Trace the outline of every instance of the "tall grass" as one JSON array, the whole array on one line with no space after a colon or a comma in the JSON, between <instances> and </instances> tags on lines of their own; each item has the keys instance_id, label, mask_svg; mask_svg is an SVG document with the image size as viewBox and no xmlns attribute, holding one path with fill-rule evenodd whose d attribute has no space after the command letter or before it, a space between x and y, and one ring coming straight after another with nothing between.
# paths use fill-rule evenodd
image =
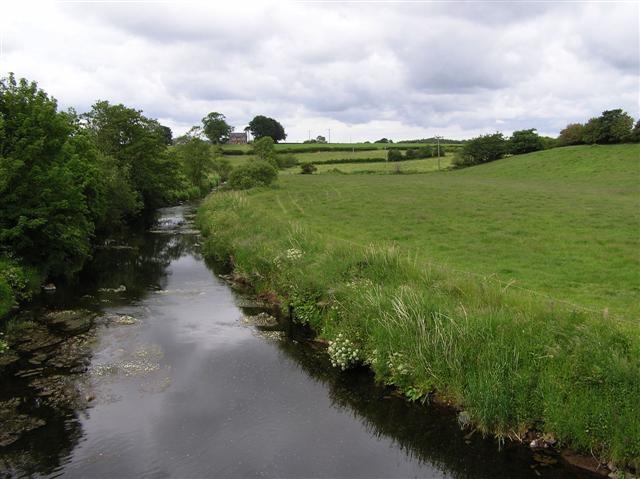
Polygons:
<instances>
[{"instance_id":1,"label":"tall grass","mask_svg":"<svg viewBox=\"0 0 640 479\"><path fill-rule=\"evenodd\" d=\"M258 292L271 292L297 309L299 321L308 322L320 336L331 340L341 334L357 344L364 362L372 366L379 380L398 385L411 399L425 397L433 391L463 408L477 428L497 435L520 434L531 428L554 436L571 447L622 463L640 462L640 337L637 325L544 300L523 291L506 288L495 282L428 263L393 246L371 245L365 248L332 239L331 235L314 232L298 221L266 214L252 203L262 199L253 193L228 192L207 197L199 212L199 224L205 236L205 255L222 260L231 259L237 273L251 283Z\"/></svg>"}]
</instances>

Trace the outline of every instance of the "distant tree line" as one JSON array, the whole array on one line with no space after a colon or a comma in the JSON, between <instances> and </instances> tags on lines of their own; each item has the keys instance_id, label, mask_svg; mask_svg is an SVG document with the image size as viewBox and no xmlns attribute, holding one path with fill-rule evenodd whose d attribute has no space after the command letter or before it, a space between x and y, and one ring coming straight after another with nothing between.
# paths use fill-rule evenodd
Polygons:
<instances>
[{"instance_id":1,"label":"distant tree line","mask_svg":"<svg viewBox=\"0 0 640 479\"><path fill-rule=\"evenodd\" d=\"M454 166L461 167L479 164L497 160L509 154L516 155L562 146L585 144L609 144L633 142L640 142L640 120L634 124L633 118L621 109L604 111L599 117L592 118L585 124L576 123L567 125L560 133L557 139L538 135L536 129L531 129L515 131L508 138L499 132L480 136L467 141L458 152L454 161Z\"/></svg>"}]
</instances>

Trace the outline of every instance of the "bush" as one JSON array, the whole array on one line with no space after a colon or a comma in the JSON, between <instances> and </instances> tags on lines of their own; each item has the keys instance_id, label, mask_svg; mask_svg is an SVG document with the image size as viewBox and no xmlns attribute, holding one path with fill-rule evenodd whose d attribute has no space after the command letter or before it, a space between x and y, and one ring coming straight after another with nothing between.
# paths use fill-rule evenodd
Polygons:
<instances>
[{"instance_id":1,"label":"bush","mask_svg":"<svg viewBox=\"0 0 640 479\"><path fill-rule=\"evenodd\" d=\"M462 148L454 160L454 165L460 167L471 166L496 160L503 157L507 150L507 142L501 133L497 132L493 134L482 135L473 139L468 141Z\"/></svg>"},{"instance_id":2,"label":"bush","mask_svg":"<svg viewBox=\"0 0 640 479\"><path fill-rule=\"evenodd\" d=\"M301 165L301 174L311 174L317 171L317 167L314 164L310 163L306 163Z\"/></svg>"},{"instance_id":3,"label":"bush","mask_svg":"<svg viewBox=\"0 0 640 479\"><path fill-rule=\"evenodd\" d=\"M288 168L293 167L299 164L298 159L294 155L290 154L282 154L276 156L276 161L279 169L284 169Z\"/></svg>"},{"instance_id":4,"label":"bush","mask_svg":"<svg viewBox=\"0 0 640 479\"><path fill-rule=\"evenodd\" d=\"M422 147L418 150L419 154L419 158L429 158L433 156L434 156L434 151L431 146L427 145ZM441 156L442 154L442 146L441 148Z\"/></svg>"},{"instance_id":5,"label":"bush","mask_svg":"<svg viewBox=\"0 0 640 479\"><path fill-rule=\"evenodd\" d=\"M408 149L405 154L405 159L408 160L416 159L420 158L420 154L419 150L415 149Z\"/></svg>"},{"instance_id":6,"label":"bush","mask_svg":"<svg viewBox=\"0 0 640 479\"><path fill-rule=\"evenodd\" d=\"M261 186L269 186L277 177L277 171L269 162L263 161L251 161L232 170L229 179L231 188L241 190Z\"/></svg>"},{"instance_id":7,"label":"bush","mask_svg":"<svg viewBox=\"0 0 640 479\"><path fill-rule=\"evenodd\" d=\"M402 161L404 158L401 151L393 149L392 149L388 151L388 161Z\"/></svg>"},{"instance_id":8,"label":"bush","mask_svg":"<svg viewBox=\"0 0 640 479\"><path fill-rule=\"evenodd\" d=\"M544 149L544 143L542 137L539 136L535 129L528 129L526 130L514 131L509 141L509 152L513 154L523 154Z\"/></svg>"}]
</instances>

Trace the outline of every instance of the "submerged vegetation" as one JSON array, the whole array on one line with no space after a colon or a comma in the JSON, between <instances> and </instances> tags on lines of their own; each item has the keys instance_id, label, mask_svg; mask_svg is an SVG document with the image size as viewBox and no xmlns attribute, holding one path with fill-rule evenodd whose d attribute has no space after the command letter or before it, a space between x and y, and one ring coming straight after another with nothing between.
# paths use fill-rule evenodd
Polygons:
<instances>
[{"instance_id":1,"label":"submerged vegetation","mask_svg":"<svg viewBox=\"0 0 640 479\"><path fill-rule=\"evenodd\" d=\"M293 305L298 321L307 324L330 343L329 353L335 366L370 365L379 380L399 387L412 400L427 400L435 395L464 409L466 417L481 430L502 436L523 437L532 429L585 452L622 463L637 463L640 459L640 410L640 339L637 320L637 209L637 145L556 149L512 158L460 171L409 176L288 176L281 179L279 188L213 194L200 209L199 223L206 237L205 254L223 261L231 261L238 275L260 292L275 296L282 305Z\"/></svg>"}]
</instances>

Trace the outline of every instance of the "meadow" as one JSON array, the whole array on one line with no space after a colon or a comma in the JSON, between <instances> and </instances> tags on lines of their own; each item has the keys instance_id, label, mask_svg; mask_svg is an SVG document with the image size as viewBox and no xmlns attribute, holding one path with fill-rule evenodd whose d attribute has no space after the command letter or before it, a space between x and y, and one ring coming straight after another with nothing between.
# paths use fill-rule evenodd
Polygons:
<instances>
[{"instance_id":1,"label":"meadow","mask_svg":"<svg viewBox=\"0 0 640 479\"><path fill-rule=\"evenodd\" d=\"M451 156L440 157L439 163L437 158L432 158L394 162L380 161L382 162L350 163L342 163L338 164L330 163L324 164L320 162L312 162L317 166L317 174L404 174L423 173L437 171L439 168L443 170L449 168L451 164ZM300 167L296 166L283 171L284 174L296 174L300 173ZM297 159L304 155L296 155ZM301 163L307 162L303 160Z\"/></svg>"},{"instance_id":2,"label":"meadow","mask_svg":"<svg viewBox=\"0 0 640 479\"><path fill-rule=\"evenodd\" d=\"M640 184L639 145L563 147L505 159L469 169L414 175L281 175L277 188L215 194L207 198L200 211L199 223L206 237L205 253L222 261L231 259L237 274L256 289L294 307L298 321L312 326L320 336L332 341L331 358L341 368L365 362L380 380L398 387L411 399L429 400L433 394L465 410L465 418L478 429L504 437L523 438L534 429L582 451L626 464L640 462L640 418L637 399L640 395L640 255Z\"/></svg>"},{"instance_id":3,"label":"meadow","mask_svg":"<svg viewBox=\"0 0 640 479\"><path fill-rule=\"evenodd\" d=\"M417 149L426 145L422 143L328 143L323 144L313 143L309 144L299 143L276 143L275 147L276 153L307 153L320 151L323 152L371 152L388 150L389 148L406 150L407 149ZM252 146L248 144L244 145L224 144L222 147L224 153L231 155L239 152L248 153ZM451 151L462 146L459 144L442 144L441 146ZM433 143L431 146L437 146Z\"/></svg>"}]
</instances>

